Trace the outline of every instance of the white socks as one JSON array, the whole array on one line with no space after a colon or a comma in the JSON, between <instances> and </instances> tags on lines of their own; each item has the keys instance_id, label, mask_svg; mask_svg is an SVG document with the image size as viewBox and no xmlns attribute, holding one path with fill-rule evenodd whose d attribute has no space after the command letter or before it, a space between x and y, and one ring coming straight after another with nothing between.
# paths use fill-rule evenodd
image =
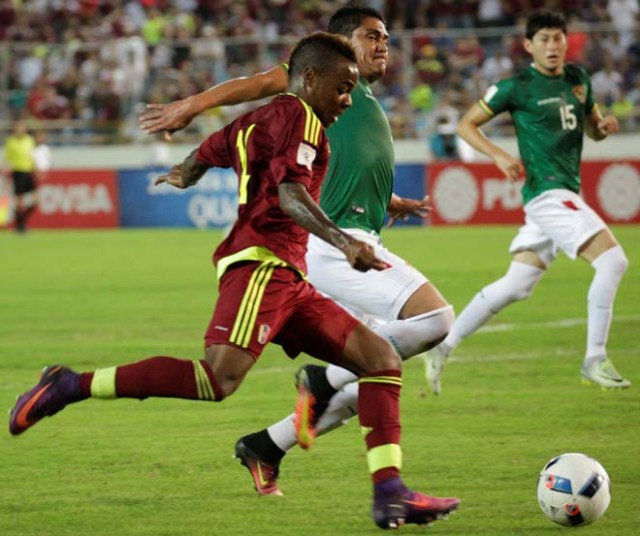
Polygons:
<instances>
[{"instance_id":1,"label":"white socks","mask_svg":"<svg viewBox=\"0 0 640 536\"><path fill-rule=\"evenodd\" d=\"M354 382L347 385L332 397L327 408L321 417L316 428L318 437L346 423L349 419L357 414L358 383ZM285 452L289 450L297 444L295 433L294 420L294 415L292 414L267 428L269 435L274 442L281 450Z\"/></svg>"},{"instance_id":2,"label":"white socks","mask_svg":"<svg viewBox=\"0 0 640 536\"><path fill-rule=\"evenodd\" d=\"M628 266L628 261L621 246L617 245L603 253L591 263L595 273L588 292L588 319L587 344L585 362L606 358L606 347L613 310L613 305L619 284Z\"/></svg>"},{"instance_id":3,"label":"white socks","mask_svg":"<svg viewBox=\"0 0 640 536\"><path fill-rule=\"evenodd\" d=\"M375 326L373 330L388 341L394 348L403 360L423 352L432 347L446 336L454 322L455 317L452 306L447 306L416 316L400 320L396 320Z\"/></svg>"},{"instance_id":4,"label":"white socks","mask_svg":"<svg viewBox=\"0 0 640 536\"><path fill-rule=\"evenodd\" d=\"M461 340L475 332L493 316L508 305L516 301L528 298L544 273L542 269L526 264L512 261L506 274L501 278L487 286L478 292L456 319L447 337L439 347L446 357L457 347Z\"/></svg>"},{"instance_id":5,"label":"white socks","mask_svg":"<svg viewBox=\"0 0 640 536\"><path fill-rule=\"evenodd\" d=\"M376 324L372 330L387 340L401 357L403 360L423 352L445 337L454 322L455 317L452 306L450 305L419 315L405 319ZM357 376L351 372L334 365L328 365L326 374L328 382L338 391L347 384L357 380Z\"/></svg>"}]
</instances>

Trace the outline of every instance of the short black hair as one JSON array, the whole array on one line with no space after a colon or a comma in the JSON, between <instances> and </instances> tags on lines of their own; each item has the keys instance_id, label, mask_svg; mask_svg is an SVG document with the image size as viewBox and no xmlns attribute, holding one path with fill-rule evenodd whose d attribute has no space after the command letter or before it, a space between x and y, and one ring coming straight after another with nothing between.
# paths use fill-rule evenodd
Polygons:
<instances>
[{"instance_id":1,"label":"short black hair","mask_svg":"<svg viewBox=\"0 0 640 536\"><path fill-rule=\"evenodd\" d=\"M525 37L531 41L537 32L544 28L561 29L565 35L567 32L567 25L564 15L559 11L543 9L534 12L527 18L526 30Z\"/></svg>"},{"instance_id":2,"label":"short black hair","mask_svg":"<svg viewBox=\"0 0 640 536\"><path fill-rule=\"evenodd\" d=\"M341 35L350 38L355 30L361 25L363 19L369 17L378 18L386 27L386 22L382 14L376 9L355 3L353 3L337 10L330 19L328 27L328 32Z\"/></svg>"},{"instance_id":3,"label":"short black hair","mask_svg":"<svg viewBox=\"0 0 640 536\"><path fill-rule=\"evenodd\" d=\"M289 73L292 78L298 75L301 75L305 68L311 67L322 73L333 70L340 56L347 59L353 63L357 63L355 53L349 44L343 37L324 32L315 32L299 41L295 46L289 58Z\"/></svg>"}]
</instances>

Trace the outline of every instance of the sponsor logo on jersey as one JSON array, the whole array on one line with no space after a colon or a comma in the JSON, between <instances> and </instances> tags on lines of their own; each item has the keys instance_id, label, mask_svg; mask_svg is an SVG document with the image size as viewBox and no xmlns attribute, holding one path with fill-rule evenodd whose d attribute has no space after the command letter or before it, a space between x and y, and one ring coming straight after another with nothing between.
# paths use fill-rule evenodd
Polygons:
<instances>
[{"instance_id":1,"label":"sponsor logo on jersey","mask_svg":"<svg viewBox=\"0 0 640 536\"><path fill-rule=\"evenodd\" d=\"M582 105L586 102L586 95L587 89L585 85L584 85L573 86L572 91L573 93Z\"/></svg>"}]
</instances>

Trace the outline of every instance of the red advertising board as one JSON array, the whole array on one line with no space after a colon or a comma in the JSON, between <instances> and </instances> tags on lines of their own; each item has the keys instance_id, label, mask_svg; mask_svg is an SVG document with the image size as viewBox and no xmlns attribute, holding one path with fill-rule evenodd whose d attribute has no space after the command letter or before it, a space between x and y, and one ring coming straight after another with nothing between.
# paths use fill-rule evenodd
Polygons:
<instances>
[{"instance_id":1,"label":"red advertising board","mask_svg":"<svg viewBox=\"0 0 640 536\"><path fill-rule=\"evenodd\" d=\"M29 227L48 228L94 228L117 227L119 223L119 200L117 182L117 173L113 170L100 170L85 169L81 170L53 170L49 172L47 179L39 182L39 207L29 222Z\"/></svg>"},{"instance_id":2,"label":"red advertising board","mask_svg":"<svg viewBox=\"0 0 640 536\"><path fill-rule=\"evenodd\" d=\"M434 163L428 167L428 189L433 207L430 219L432 224L520 224L524 222L520 189L523 183L512 183L504 178L496 166L489 163L468 164L464 163ZM582 194L586 201L607 223L640 223L640 160L627 161L596 161L584 162L581 169L582 185Z\"/></svg>"}]
</instances>

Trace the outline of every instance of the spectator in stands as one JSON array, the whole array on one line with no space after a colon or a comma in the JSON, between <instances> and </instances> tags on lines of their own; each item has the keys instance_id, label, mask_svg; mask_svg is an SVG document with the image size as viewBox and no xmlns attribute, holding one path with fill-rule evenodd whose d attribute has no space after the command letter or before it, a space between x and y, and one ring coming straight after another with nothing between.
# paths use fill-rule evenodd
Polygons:
<instances>
[{"instance_id":1,"label":"spectator in stands","mask_svg":"<svg viewBox=\"0 0 640 536\"><path fill-rule=\"evenodd\" d=\"M504 49L502 47L497 49L495 53L483 62L480 68L481 75L490 86L500 80L509 76L513 73L513 61L505 53Z\"/></svg>"},{"instance_id":2,"label":"spectator in stands","mask_svg":"<svg viewBox=\"0 0 640 536\"><path fill-rule=\"evenodd\" d=\"M608 53L605 53L603 68L592 75L592 85L595 99L608 107L619 98L623 88L623 79L622 75L615 67L613 60Z\"/></svg>"}]
</instances>

